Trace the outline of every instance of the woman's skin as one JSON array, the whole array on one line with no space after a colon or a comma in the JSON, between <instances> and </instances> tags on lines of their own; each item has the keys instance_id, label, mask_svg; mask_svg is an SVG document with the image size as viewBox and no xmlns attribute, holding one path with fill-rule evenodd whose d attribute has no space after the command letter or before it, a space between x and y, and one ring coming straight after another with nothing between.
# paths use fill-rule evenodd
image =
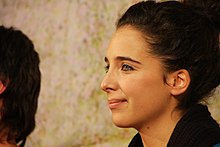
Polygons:
<instances>
[{"instance_id":1,"label":"woman's skin","mask_svg":"<svg viewBox=\"0 0 220 147\"><path fill-rule=\"evenodd\" d=\"M0 143L0 147L18 147L14 144L6 143L2 143L1 145Z\"/></svg>"},{"instance_id":2,"label":"woman's skin","mask_svg":"<svg viewBox=\"0 0 220 147\"><path fill-rule=\"evenodd\" d=\"M176 124L184 112L176 108L178 102L175 97L175 96L184 92L188 86L190 80L187 70L181 70L171 73L165 72L163 65L159 58L154 56L149 53L151 47L146 42L140 32L130 26L126 26L118 29L113 35L106 53L105 61L107 65L106 68L106 75L101 84L101 88L107 93L108 99L108 105L112 112L112 120L116 126L128 128L132 127L139 131L145 146L166 146L169 139Z\"/></svg>"}]
</instances>

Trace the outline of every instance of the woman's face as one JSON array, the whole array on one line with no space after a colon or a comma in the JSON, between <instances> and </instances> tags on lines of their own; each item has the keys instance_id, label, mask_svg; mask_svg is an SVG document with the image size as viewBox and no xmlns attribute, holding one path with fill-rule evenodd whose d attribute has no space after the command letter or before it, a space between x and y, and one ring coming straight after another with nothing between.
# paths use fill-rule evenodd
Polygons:
<instances>
[{"instance_id":1,"label":"woman's face","mask_svg":"<svg viewBox=\"0 0 220 147\"><path fill-rule=\"evenodd\" d=\"M148 45L145 41L140 32L129 26L120 28L114 33L111 41L107 50L105 61L107 65L107 72L101 84L101 88L107 93L108 99L108 105L112 112L112 117L113 121L117 126L122 127L132 127L137 128L145 126L146 124L158 121L163 117L168 110L168 106L170 102L170 96L169 87L164 81L164 74L161 61L147 52L149 50Z\"/></svg>"}]
</instances>

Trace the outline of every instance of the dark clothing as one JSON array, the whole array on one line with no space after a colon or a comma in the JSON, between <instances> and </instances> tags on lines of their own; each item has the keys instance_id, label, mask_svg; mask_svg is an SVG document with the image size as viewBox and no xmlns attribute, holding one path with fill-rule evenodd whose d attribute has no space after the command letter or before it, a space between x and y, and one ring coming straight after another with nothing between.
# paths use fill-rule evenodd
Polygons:
<instances>
[{"instance_id":1,"label":"dark clothing","mask_svg":"<svg viewBox=\"0 0 220 147\"><path fill-rule=\"evenodd\" d=\"M216 144L220 143L220 129L219 125L211 116L210 112L209 112L207 107L200 104L197 105L189 109L184 116L180 119L175 128L173 132L167 145L167 147L211 147L215 145ZM130 141L129 147L143 147L143 146L140 134L139 133L134 136L134 137L131 142Z\"/></svg>"}]
</instances>

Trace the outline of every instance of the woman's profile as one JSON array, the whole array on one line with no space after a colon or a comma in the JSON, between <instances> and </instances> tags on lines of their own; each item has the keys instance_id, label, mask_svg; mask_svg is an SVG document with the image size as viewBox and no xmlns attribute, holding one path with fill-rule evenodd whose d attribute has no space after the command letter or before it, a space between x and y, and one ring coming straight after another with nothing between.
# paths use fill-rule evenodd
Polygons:
<instances>
[{"instance_id":1,"label":"woman's profile","mask_svg":"<svg viewBox=\"0 0 220 147\"><path fill-rule=\"evenodd\" d=\"M135 4L126 11L117 22L116 28L106 52L105 63L106 61L106 74L101 84L101 88L107 93L108 99L108 105L112 112L112 120L116 126L124 128L135 128L138 132L130 142L129 147L142 147L140 146L161 147L165 146L172 147L210 147L220 143L220 130L219 125L211 116L207 106L200 103L211 95L220 82L220 51L219 47L220 17L220 2L216 0L204 1L185 1L181 2L173 1L162 2L146 1Z\"/></svg>"}]
</instances>

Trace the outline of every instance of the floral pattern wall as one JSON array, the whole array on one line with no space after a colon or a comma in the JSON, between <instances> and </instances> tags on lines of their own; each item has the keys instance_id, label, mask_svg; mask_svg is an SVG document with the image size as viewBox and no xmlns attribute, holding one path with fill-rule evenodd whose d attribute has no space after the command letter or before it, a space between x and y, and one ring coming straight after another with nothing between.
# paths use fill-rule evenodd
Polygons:
<instances>
[{"instance_id":1,"label":"floral pattern wall","mask_svg":"<svg viewBox=\"0 0 220 147\"><path fill-rule=\"evenodd\" d=\"M120 15L132 4L139 0L52 0L0 0L0 25L13 26L20 29L32 39L39 54L41 59L42 84L37 115L36 116L36 128L27 141L27 147L80 147L82 146L91 147L95 146L106 147L118 146L125 147L135 132L134 130L116 128L112 123L111 118L111 114L106 105L106 96L100 89L100 83L105 73L103 60L106 48L110 38L115 28L115 23ZM208 103L211 103L210 108L214 117L220 122L220 113L218 109L220 108L220 101L214 98ZM219 90L215 93L215 97L219 97Z\"/></svg>"}]
</instances>

